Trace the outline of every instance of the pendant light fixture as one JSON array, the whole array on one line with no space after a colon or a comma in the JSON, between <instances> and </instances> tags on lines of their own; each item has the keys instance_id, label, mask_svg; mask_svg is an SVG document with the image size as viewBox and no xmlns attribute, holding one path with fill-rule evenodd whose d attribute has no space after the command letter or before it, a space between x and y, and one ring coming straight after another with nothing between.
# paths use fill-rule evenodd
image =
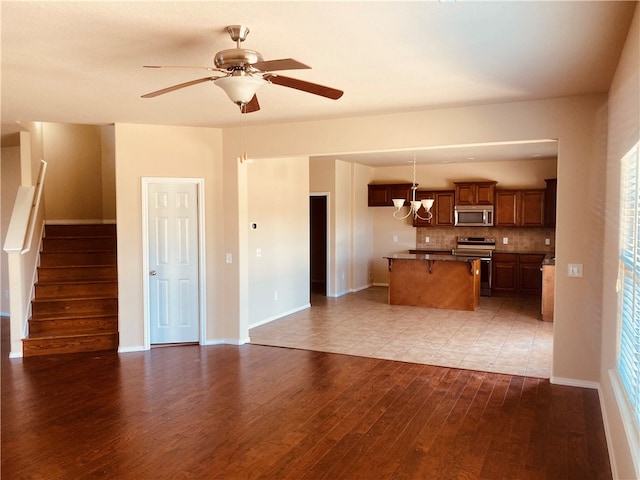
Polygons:
<instances>
[{"instance_id":1,"label":"pendant light fixture","mask_svg":"<svg viewBox=\"0 0 640 480\"><path fill-rule=\"evenodd\" d=\"M393 213L393 216L398 219L405 219L412 215L414 220L419 219L426 221L431 220L433 216L431 210L435 199L416 200L416 192L417 188L416 179L416 155L414 152L413 161L413 181L411 189L412 195L409 204L409 211L405 214L401 213L401 212L407 199L401 198L396 198L392 199L394 205L396 209ZM425 217L421 216L418 212L422 206L428 215Z\"/></svg>"}]
</instances>

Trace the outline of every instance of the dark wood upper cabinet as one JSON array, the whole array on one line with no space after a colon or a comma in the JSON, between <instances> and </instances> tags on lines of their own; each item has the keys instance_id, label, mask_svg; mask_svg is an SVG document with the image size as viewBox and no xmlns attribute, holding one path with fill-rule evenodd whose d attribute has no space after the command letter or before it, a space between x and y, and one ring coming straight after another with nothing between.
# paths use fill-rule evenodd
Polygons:
<instances>
[{"instance_id":1,"label":"dark wood upper cabinet","mask_svg":"<svg viewBox=\"0 0 640 480\"><path fill-rule=\"evenodd\" d=\"M496 182L454 182L455 186L455 197L457 205L492 205L494 202L494 195Z\"/></svg>"},{"instance_id":2,"label":"dark wood upper cabinet","mask_svg":"<svg viewBox=\"0 0 640 480\"><path fill-rule=\"evenodd\" d=\"M376 207L381 206L393 206L393 198L405 198L405 205L407 205L412 196L411 188L412 184L368 184L368 206Z\"/></svg>"},{"instance_id":3,"label":"dark wood upper cabinet","mask_svg":"<svg viewBox=\"0 0 640 480\"><path fill-rule=\"evenodd\" d=\"M508 227L540 227L545 226L545 201L546 191L543 189L529 189L525 190L496 190L495 195L495 226Z\"/></svg>"},{"instance_id":4,"label":"dark wood upper cabinet","mask_svg":"<svg viewBox=\"0 0 640 480\"><path fill-rule=\"evenodd\" d=\"M418 190L416 193L416 200L434 199L434 203L431 209L432 218L428 220L423 220L419 218L414 219L413 223L413 227L441 226L454 226L454 220L453 212L454 202L454 191L422 191ZM417 213L424 218L427 215L423 207Z\"/></svg>"}]
</instances>

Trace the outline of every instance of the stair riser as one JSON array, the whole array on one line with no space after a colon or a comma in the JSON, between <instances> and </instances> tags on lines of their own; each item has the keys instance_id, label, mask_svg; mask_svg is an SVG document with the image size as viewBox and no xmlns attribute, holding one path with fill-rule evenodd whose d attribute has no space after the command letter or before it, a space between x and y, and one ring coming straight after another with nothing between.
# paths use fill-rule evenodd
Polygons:
<instances>
[{"instance_id":1,"label":"stair riser","mask_svg":"<svg viewBox=\"0 0 640 480\"><path fill-rule=\"evenodd\" d=\"M40 267L68 266L101 265L108 265L113 266L117 264L117 257L115 253L101 252L42 252L40 256Z\"/></svg>"},{"instance_id":2,"label":"stair riser","mask_svg":"<svg viewBox=\"0 0 640 480\"><path fill-rule=\"evenodd\" d=\"M116 247L116 239L113 237L80 237L76 238L70 237L69 238L45 237L43 240L43 251L48 252L75 251L115 251Z\"/></svg>"},{"instance_id":3,"label":"stair riser","mask_svg":"<svg viewBox=\"0 0 640 480\"><path fill-rule=\"evenodd\" d=\"M87 224L85 225L45 225L45 237L61 236L63 237L80 236L116 236L116 224Z\"/></svg>"},{"instance_id":4,"label":"stair riser","mask_svg":"<svg viewBox=\"0 0 640 480\"><path fill-rule=\"evenodd\" d=\"M80 352L103 351L107 350L114 351L118 349L118 333L112 334L90 335L79 337L61 337L53 339L30 339L28 338L23 340L23 355L26 357L33 356L59 354Z\"/></svg>"},{"instance_id":5,"label":"stair riser","mask_svg":"<svg viewBox=\"0 0 640 480\"><path fill-rule=\"evenodd\" d=\"M117 299L79 299L75 300L70 300L56 301L52 300L32 301L32 318L37 319L53 318L65 315L95 314L96 315L117 315Z\"/></svg>"},{"instance_id":6,"label":"stair riser","mask_svg":"<svg viewBox=\"0 0 640 480\"><path fill-rule=\"evenodd\" d=\"M38 283L57 282L69 282L107 280L117 281L117 267L111 266L92 266L88 267L38 267Z\"/></svg>"},{"instance_id":7,"label":"stair riser","mask_svg":"<svg viewBox=\"0 0 640 480\"><path fill-rule=\"evenodd\" d=\"M117 282L91 283L79 282L81 283L61 284L36 284L35 295L36 300L49 299L72 298L87 297L110 297L117 298L118 289L117 288Z\"/></svg>"},{"instance_id":8,"label":"stair riser","mask_svg":"<svg viewBox=\"0 0 640 480\"><path fill-rule=\"evenodd\" d=\"M118 320L114 315L109 317L91 317L66 319L40 320L31 319L29 323L29 335L50 335L52 336L59 335L87 333L118 333Z\"/></svg>"}]
</instances>

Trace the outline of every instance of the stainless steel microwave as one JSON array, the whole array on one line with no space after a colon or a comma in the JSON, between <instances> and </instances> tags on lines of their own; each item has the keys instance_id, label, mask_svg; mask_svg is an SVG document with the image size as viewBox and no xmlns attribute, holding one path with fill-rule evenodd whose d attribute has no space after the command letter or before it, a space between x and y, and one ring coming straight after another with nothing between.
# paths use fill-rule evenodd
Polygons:
<instances>
[{"instance_id":1,"label":"stainless steel microwave","mask_svg":"<svg viewBox=\"0 0 640 480\"><path fill-rule=\"evenodd\" d=\"M455 226L493 226L494 222L494 207L491 205L465 205L463 206L455 206L454 210L455 222Z\"/></svg>"}]
</instances>

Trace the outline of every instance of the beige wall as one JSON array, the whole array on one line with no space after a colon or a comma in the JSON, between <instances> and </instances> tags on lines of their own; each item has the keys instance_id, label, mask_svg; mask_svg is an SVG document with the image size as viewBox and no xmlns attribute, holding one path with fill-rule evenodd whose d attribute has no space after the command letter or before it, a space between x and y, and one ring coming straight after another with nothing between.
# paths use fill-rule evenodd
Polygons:
<instances>
[{"instance_id":1,"label":"beige wall","mask_svg":"<svg viewBox=\"0 0 640 480\"><path fill-rule=\"evenodd\" d=\"M604 232L599 258L603 269L603 278L601 284L602 309L600 313L602 320L600 371L601 398L608 440L612 454L612 463L616 474L614 478L629 479L640 477L640 445L636 444L636 466L635 471L621 418L621 411L614 395L614 379L612 375L616 368L617 360L618 316L616 288L619 240L620 160L640 138L640 10L637 8L609 95L608 138L607 162L599 172L606 180L606 194L599 197L597 206Z\"/></svg>"},{"instance_id":2,"label":"beige wall","mask_svg":"<svg viewBox=\"0 0 640 480\"><path fill-rule=\"evenodd\" d=\"M116 221L116 202L115 187L116 183L115 176L115 129L113 125L100 127L101 161L101 167L102 219L105 223L111 223Z\"/></svg>"},{"instance_id":3,"label":"beige wall","mask_svg":"<svg viewBox=\"0 0 640 480\"><path fill-rule=\"evenodd\" d=\"M45 214L48 222L79 221L102 221L102 159L100 127L87 125L75 125L51 123L43 123L43 151L44 159L48 162L47 177L45 184L46 207Z\"/></svg>"},{"instance_id":4,"label":"beige wall","mask_svg":"<svg viewBox=\"0 0 640 480\"><path fill-rule=\"evenodd\" d=\"M228 205L236 204L233 200L225 201L222 194L222 134L218 129L115 124L116 147L115 151L117 192L119 307L120 346L123 351L140 349L144 347L143 298L142 243L141 177L162 177L203 178L205 183L205 252L206 290L205 297L207 316L206 320L207 340L212 341L228 338L236 338L234 328L238 318L225 319L221 312L224 301L224 293L221 287L226 283L225 272L228 266L224 263L222 210Z\"/></svg>"},{"instance_id":5,"label":"beige wall","mask_svg":"<svg viewBox=\"0 0 640 480\"><path fill-rule=\"evenodd\" d=\"M248 230L249 328L310 306L309 281L310 277L309 266L310 245L309 232L309 163L307 157L288 158L273 158L256 160L247 165L248 207L249 223L242 226ZM255 224L257 228L251 229L250 224Z\"/></svg>"},{"instance_id":6,"label":"beige wall","mask_svg":"<svg viewBox=\"0 0 640 480\"><path fill-rule=\"evenodd\" d=\"M10 313L10 308L8 294L9 285L8 280L8 257L3 248L17 192L20 185L21 173L21 169L20 146L2 147L1 152L0 175L1 186L0 195L0 314L7 317Z\"/></svg>"}]
</instances>

